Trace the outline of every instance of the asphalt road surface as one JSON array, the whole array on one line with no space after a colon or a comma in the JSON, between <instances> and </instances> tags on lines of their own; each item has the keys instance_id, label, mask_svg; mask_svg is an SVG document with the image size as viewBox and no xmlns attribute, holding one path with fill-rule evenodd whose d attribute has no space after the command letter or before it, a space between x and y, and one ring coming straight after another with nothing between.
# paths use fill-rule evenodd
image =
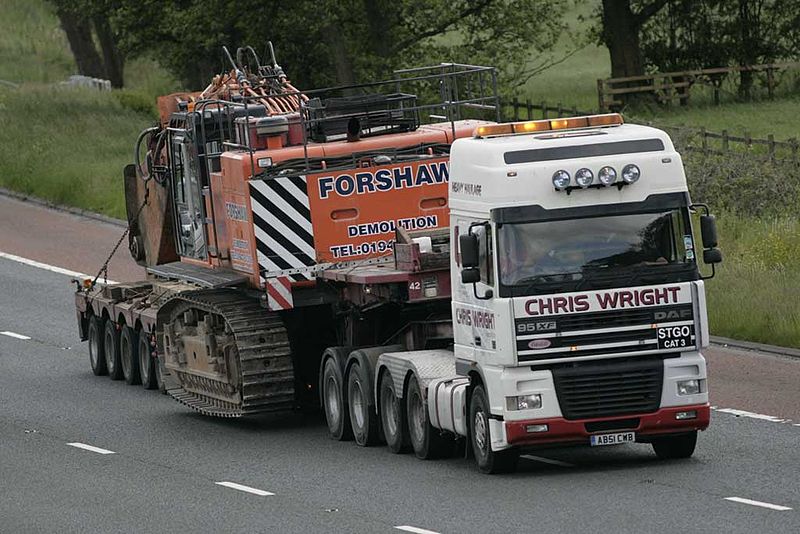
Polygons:
<instances>
[{"instance_id":1,"label":"asphalt road surface","mask_svg":"<svg viewBox=\"0 0 800 534\"><path fill-rule=\"evenodd\" d=\"M220 421L200 416L158 393L91 375L85 344L78 343L70 275L23 263L17 258L28 258L80 272L91 272L114 243L122 229L46 210L37 213L37 223L53 229L49 235L24 236L41 226L16 224L21 236L9 237L0 198L0 372L0 532L402 532L680 532L800 532L800 360L713 348L707 352L714 410L710 429L701 434L696 454L686 461L658 461L647 444L595 448L583 447L539 451L522 460L516 475L483 476L464 458L422 462L410 455L393 455L385 447L365 448L329 440L321 415L311 414ZM61 236L62 228L83 228L102 241L97 255L88 242ZM123 280L138 274L134 267L122 265L108 277ZM65 242L78 249L61 254Z\"/></svg>"}]
</instances>

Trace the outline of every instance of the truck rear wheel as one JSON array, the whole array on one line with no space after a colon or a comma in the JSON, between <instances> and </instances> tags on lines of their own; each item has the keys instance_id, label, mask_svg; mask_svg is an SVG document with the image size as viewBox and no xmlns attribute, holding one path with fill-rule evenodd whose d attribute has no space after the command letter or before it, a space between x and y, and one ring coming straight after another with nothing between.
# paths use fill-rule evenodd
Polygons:
<instances>
[{"instance_id":1,"label":"truck rear wheel","mask_svg":"<svg viewBox=\"0 0 800 534\"><path fill-rule=\"evenodd\" d=\"M501 451L492 451L489 418L489 404L483 385L477 385L472 393L469 409L469 419L470 425L469 432L471 444L477 465L480 471L488 474L507 473L515 470L519 459L519 451L513 448Z\"/></svg>"},{"instance_id":2,"label":"truck rear wheel","mask_svg":"<svg viewBox=\"0 0 800 534\"><path fill-rule=\"evenodd\" d=\"M323 367L322 386L322 402L331 438L340 441L352 439L353 434L349 417L349 412L345 397L342 373L337 362L334 358L327 358Z\"/></svg>"},{"instance_id":3,"label":"truck rear wheel","mask_svg":"<svg viewBox=\"0 0 800 534\"><path fill-rule=\"evenodd\" d=\"M367 392L369 388L367 387L368 381L365 377L365 372L358 363L353 363L348 371L347 377L348 389L348 397L347 401L349 410L350 420L354 438L357 444L361 446L371 446L377 444L379 440L379 421L376 412L371 409Z\"/></svg>"},{"instance_id":4,"label":"truck rear wheel","mask_svg":"<svg viewBox=\"0 0 800 534\"><path fill-rule=\"evenodd\" d=\"M397 454L408 452L409 448L409 442L404 413L403 405L400 399L396 396L391 376L388 372L384 372L381 377L379 387L380 409L382 426L387 444L392 452Z\"/></svg>"},{"instance_id":5,"label":"truck rear wheel","mask_svg":"<svg viewBox=\"0 0 800 534\"><path fill-rule=\"evenodd\" d=\"M108 371L106 364L104 346L103 331L103 319L92 314L89 319L88 332L88 345L91 369L95 376L107 375Z\"/></svg>"},{"instance_id":6,"label":"truck rear wheel","mask_svg":"<svg viewBox=\"0 0 800 534\"><path fill-rule=\"evenodd\" d=\"M655 454L661 459L677 459L688 458L693 455L696 445L698 431L693 431L685 434L653 439L652 444Z\"/></svg>"},{"instance_id":7,"label":"truck rear wheel","mask_svg":"<svg viewBox=\"0 0 800 534\"><path fill-rule=\"evenodd\" d=\"M106 319L104 329L104 343L105 359L109 377L113 380L120 380L123 378L120 354L120 337L115 323L112 320Z\"/></svg>"},{"instance_id":8,"label":"truck rear wheel","mask_svg":"<svg viewBox=\"0 0 800 534\"><path fill-rule=\"evenodd\" d=\"M149 390L156 389L158 385L156 377L155 366L156 360L152 356L152 349L149 342L149 335L141 330L138 334L138 354L141 383L144 388Z\"/></svg>"},{"instance_id":9,"label":"truck rear wheel","mask_svg":"<svg viewBox=\"0 0 800 534\"><path fill-rule=\"evenodd\" d=\"M164 377L166 372L164 368L163 356L159 356L154 359L155 377L156 378L157 388L160 392L166 395L167 394L166 385Z\"/></svg>"},{"instance_id":10,"label":"truck rear wheel","mask_svg":"<svg viewBox=\"0 0 800 534\"><path fill-rule=\"evenodd\" d=\"M425 405L417 377L412 375L409 382L406 397L406 409L409 438L415 454L419 459L431 459L440 458L448 455L452 452L454 441L449 440L441 431L431 425L429 415Z\"/></svg>"},{"instance_id":11,"label":"truck rear wheel","mask_svg":"<svg viewBox=\"0 0 800 534\"><path fill-rule=\"evenodd\" d=\"M120 335L120 356L123 375L126 383L130 385L139 384L140 380L138 350L138 338L137 334L131 327L124 326Z\"/></svg>"}]
</instances>

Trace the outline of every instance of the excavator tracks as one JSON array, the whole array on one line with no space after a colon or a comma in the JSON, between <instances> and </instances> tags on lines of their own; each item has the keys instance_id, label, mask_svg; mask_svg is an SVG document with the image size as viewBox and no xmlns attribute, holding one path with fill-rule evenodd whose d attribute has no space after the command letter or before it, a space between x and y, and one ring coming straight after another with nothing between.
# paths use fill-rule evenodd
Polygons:
<instances>
[{"instance_id":1,"label":"excavator tracks","mask_svg":"<svg viewBox=\"0 0 800 534\"><path fill-rule=\"evenodd\" d=\"M165 365L170 374L166 391L178 401L205 415L220 417L239 417L250 414L293 410L295 403L294 374L287 331L278 315L262 308L255 299L246 296L234 289L207 289L180 293L169 300L158 314L163 329Z\"/></svg>"}]
</instances>

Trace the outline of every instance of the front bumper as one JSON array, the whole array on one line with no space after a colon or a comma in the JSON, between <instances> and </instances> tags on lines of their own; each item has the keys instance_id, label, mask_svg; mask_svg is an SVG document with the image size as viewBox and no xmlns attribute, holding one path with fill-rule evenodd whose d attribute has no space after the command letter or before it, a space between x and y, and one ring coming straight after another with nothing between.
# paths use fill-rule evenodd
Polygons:
<instances>
[{"instance_id":1,"label":"front bumper","mask_svg":"<svg viewBox=\"0 0 800 534\"><path fill-rule=\"evenodd\" d=\"M706 429L710 422L710 408L708 403L699 405L691 405L662 408L654 413L639 415L630 415L607 418L576 420L572 421L561 418L536 419L520 421L504 421L506 441L513 446L538 445L561 443L588 443L590 435L622 431L635 431L637 439L664 434L672 434ZM696 411L698 416L693 419L677 420L675 416L677 412ZM541 425L548 424L548 431L533 433L527 431L528 425ZM587 430L587 422L590 426L597 426L592 423L609 423L606 429L591 432ZM620 429L613 428L613 421L620 421ZM638 418L636 426L631 423ZM623 421L630 424L623 425Z\"/></svg>"}]
</instances>

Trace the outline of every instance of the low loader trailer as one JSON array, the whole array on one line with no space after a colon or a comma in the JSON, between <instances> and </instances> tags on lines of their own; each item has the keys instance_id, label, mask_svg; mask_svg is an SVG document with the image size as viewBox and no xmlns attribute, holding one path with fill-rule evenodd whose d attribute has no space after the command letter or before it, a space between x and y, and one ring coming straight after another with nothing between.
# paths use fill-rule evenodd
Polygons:
<instances>
[{"instance_id":1,"label":"low loader trailer","mask_svg":"<svg viewBox=\"0 0 800 534\"><path fill-rule=\"evenodd\" d=\"M411 451L424 460L467 450L484 473L513 471L522 450L561 444L608 445L648 441L662 459L691 456L700 430L710 425L704 349L709 341L704 282L697 255L712 269L720 260L714 219L704 205L691 204L681 159L666 132L624 122L617 114L501 124L494 68L452 64L402 71L392 82L302 93L291 85L278 65L262 66L250 49L240 50L230 72L219 76L204 92L160 98L161 124L144 132L137 143L137 162L124 171L131 254L147 268L147 280L101 287L90 283L75 292L80 339L87 340L93 373L161 389L189 407L209 416L234 417L321 405L331 437L367 446L385 442L394 453ZM701 210L699 238L692 229L695 211ZM418 103L432 95L440 97L433 105Z\"/></svg>"}]
</instances>

